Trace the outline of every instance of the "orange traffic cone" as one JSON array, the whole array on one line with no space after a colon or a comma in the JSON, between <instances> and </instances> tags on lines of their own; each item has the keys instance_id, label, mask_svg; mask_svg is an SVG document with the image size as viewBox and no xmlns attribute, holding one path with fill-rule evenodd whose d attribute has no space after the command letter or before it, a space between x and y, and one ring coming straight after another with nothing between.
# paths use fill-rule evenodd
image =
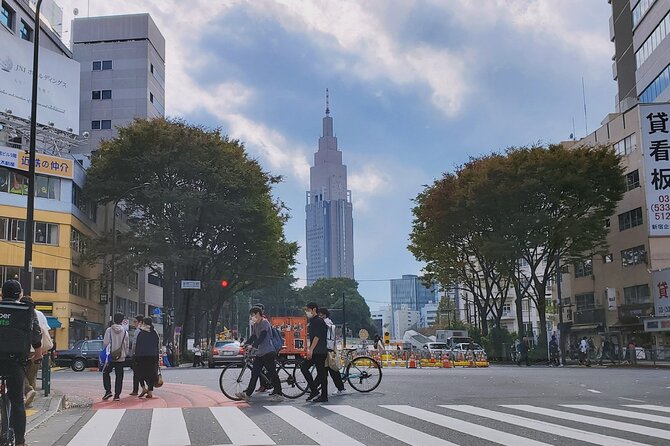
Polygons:
<instances>
[{"instance_id":1,"label":"orange traffic cone","mask_svg":"<svg viewBox=\"0 0 670 446\"><path fill-rule=\"evenodd\" d=\"M409 368L416 368L416 361L413 353L412 353L409 360Z\"/></svg>"},{"instance_id":2,"label":"orange traffic cone","mask_svg":"<svg viewBox=\"0 0 670 446\"><path fill-rule=\"evenodd\" d=\"M443 366L443 368L452 368L452 365L447 354L443 354L442 360Z\"/></svg>"}]
</instances>

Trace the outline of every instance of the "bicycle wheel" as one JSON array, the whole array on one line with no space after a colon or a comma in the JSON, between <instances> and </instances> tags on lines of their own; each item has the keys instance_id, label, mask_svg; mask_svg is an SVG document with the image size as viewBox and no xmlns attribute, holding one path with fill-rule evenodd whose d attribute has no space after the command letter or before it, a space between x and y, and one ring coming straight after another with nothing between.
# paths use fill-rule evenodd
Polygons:
<instances>
[{"instance_id":1,"label":"bicycle wheel","mask_svg":"<svg viewBox=\"0 0 670 446\"><path fill-rule=\"evenodd\" d=\"M15 437L13 428L10 427L9 422L11 410L11 404L8 397L6 393L3 393L0 399L0 445L5 446L15 446Z\"/></svg>"},{"instance_id":2,"label":"bicycle wheel","mask_svg":"<svg viewBox=\"0 0 670 446\"><path fill-rule=\"evenodd\" d=\"M377 388L381 381L382 377L382 369L376 360L370 357L362 356L353 359L346 369L345 374L347 377L349 384L356 390L360 392L369 392Z\"/></svg>"},{"instance_id":3,"label":"bicycle wheel","mask_svg":"<svg viewBox=\"0 0 670 446\"><path fill-rule=\"evenodd\" d=\"M288 360L278 364L277 370L282 388L282 393L288 398L295 399L305 394L307 387L306 381L300 369L300 365L301 361L293 360Z\"/></svg>"},{"instance_id":4,"label":"bicycle wheel","mask_svg":"<svg viewBox=\"0 0 670 446\"><path fill-rule=\"evenodd\" d=\"M293 377L297 387L303 390L303 394L309 390L306 379L305 379L301 369L300 370L301 363L302 365L302 360L296 360L295 362L296 364L293 370ZM316 374L316 370L313 365L310 370L314 378Z\"/></svg>"},{"instance_id":5,"label":"bicycle wheel","mask_svg":"<svg viewBox=\"0 0 670 446\"><path fill-rule=\"evenodd\" d=\"M251 370L246 364L241 366L240 364L230 364L225 366L220 375L219 382L220 388L223 394L228 398L235 401L241 401L235 394L245 391L248 387L251 377Z\"/></svg>"}]
</instances>

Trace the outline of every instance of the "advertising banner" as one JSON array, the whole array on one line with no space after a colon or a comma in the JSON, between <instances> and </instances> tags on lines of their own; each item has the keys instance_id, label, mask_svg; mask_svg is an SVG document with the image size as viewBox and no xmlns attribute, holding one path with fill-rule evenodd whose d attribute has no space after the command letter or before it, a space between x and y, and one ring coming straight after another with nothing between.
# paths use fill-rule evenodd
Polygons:
<instances>
[{"instance_id":1,"label":"advertising banner","mask_svg":"<svg viewBox=\"0 0 670 446\"><path fill-rule=\"evenodd\" d=\"M669 294L670 288L670 269L663 269L665 270L653 271L652 274L652 288L651 292L654 297L655 317L661 317L670 316L670 299Z\"/></svg>"},{"instance_id":2,"label":"advertising banner","mask_svg":"<svg viewBox=\"0 0 670 446\"><path fill-rule=\"evenodd\" d=\"M617 309L616 296L616 288L612 288L608 287L606 290L606 293L608 305L608 310L611 311L616 311Z\"/></svg>"},{"instance_id":3,"label":"advertising banner","mask_svg":"<svg viewBox=\"0 0 670 446\"><path fill-rule=\"evenodd\" d=\"M40 48L39 59L39 66L37 123L45 125L52 123L55 128L79 134L79 126L80 66L78 62L44 48ZM33 52L33 44L3 31L0 35L0 110L4 111L11 110L13 116L30 120L31 108Z\"/></svg>"},{"instance_id":4,"label":"advertising banner","mask_svg":"<svg viewBox=\"0 0 670 446\"><path fill-rule=\"evenodd\" d=\"M72 179L74 167L72 159L63 158L37 153L36 156L36 166L35 173ZM28 172L30 156L22 150L0 146L0 167L6 167L20 170Z\"/></svg>"}]
</instances>

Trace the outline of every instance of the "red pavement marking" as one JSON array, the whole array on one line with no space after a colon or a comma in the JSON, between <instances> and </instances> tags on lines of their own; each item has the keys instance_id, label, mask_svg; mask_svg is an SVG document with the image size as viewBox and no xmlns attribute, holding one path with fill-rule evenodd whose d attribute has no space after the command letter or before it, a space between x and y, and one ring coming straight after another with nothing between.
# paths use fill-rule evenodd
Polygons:
<instances>
[{"instance_id":1,"label":"red pavement marking","mask_svg":"<svg viewBox=\"0 0 670 446\"><path fill-rule=\"evenodd\" d=\"M230 406L245 407L249 404L232 401L221 393L203 386L186 384L166 383L160 388L154 389L152 400L128 395L129 391L132 390L132 381L124 381L124 390L121 395L121 400L116 402L111 400L101 401L104 390L101 382L81 382L67 390L61 388L59 391L65 394L72 394L89 398L94 401L93 410L106 409L142 409L165 408L200 408Z\"/></svg>"}]
</instances>

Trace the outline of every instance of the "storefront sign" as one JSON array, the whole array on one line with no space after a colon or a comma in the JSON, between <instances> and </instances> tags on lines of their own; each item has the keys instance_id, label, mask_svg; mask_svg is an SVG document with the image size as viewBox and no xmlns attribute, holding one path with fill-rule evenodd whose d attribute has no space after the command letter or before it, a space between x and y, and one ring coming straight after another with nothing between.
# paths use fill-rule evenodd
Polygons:
<instances>
[{"instance_id":1,"label":"storefront sign","mask_svg":"<svg viewBox=\"0 0 670 446\"><path fill-rule=\"evenodd\" d=\"M58 157L37 153L36 156L35 170L37 174L40 174L65 178L73 178L73 173L74 167L72 159ZM21 170L27 172L29 168L30 159L29 155L22 150L0 146L0 167L4 167Z\"/></svg>"},{"instance_id":2,"label":"storefront sign","mask_svg":"<svg viewBox=\"0 0 670 446\"><path fill-rule=\"evenodd\" d=\"M652 289L651 291L654 297L655 317L661 317L670 316L670 268L658 271L652 271Z\"/></svg>"},{"instance_id":3,"label":"storefront sign","mask_svg":"<svg viewBox=\"0 0 670 446\"><path fill-rule=\"evenodd\" d=\"M647 217L650 236L670 236L670 126L668 122L670 118L670 104L661 104L639 105L643 159L644 167L644 189L646 197Z\"/></svg>"},{"instance_id":4,"label":"storefront sign","mask_svg":"<svg viewBox=\"0 0 670 446\"><path fill-rule=\"evenodd\" d=\"M645 328L645 331L650 332L670 331L670 318L664 318L662 319L656 319L646 320L644 324Z\"/></svg>"},{"instance_id":5,"label":"storefront sign","mask_svg":"<svg viewBox=\"0 0 670 446\"><path fill-rule=\"evenodd\" d=\"M53 303L51 302L35 302L35 309L40 311L46 315L51 315L53 312Z\"/></svg>"}]
</instances>

